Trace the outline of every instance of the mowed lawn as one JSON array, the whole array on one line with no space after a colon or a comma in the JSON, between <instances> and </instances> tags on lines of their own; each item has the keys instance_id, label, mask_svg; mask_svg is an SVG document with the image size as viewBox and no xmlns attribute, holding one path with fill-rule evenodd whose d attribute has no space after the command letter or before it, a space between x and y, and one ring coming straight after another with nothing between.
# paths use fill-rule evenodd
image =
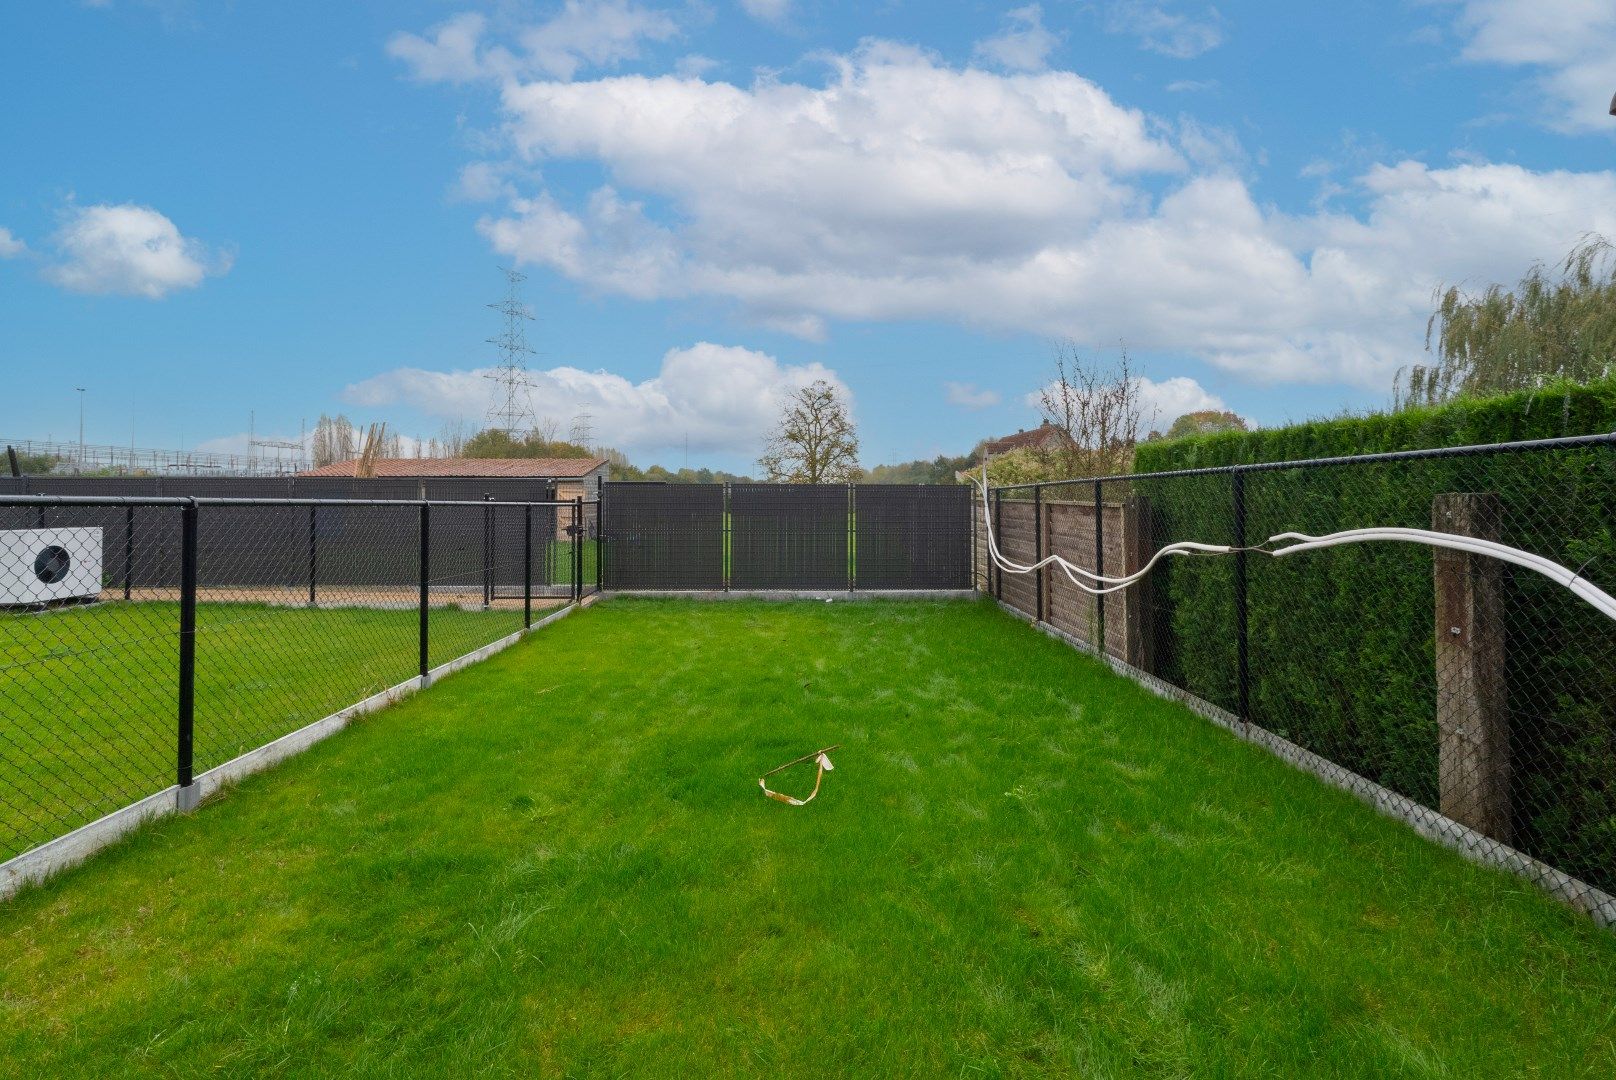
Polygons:
<instances>
[{"instance_id":1,"label":"mowed lawn","mask_svg":"<svg viewBox=\"0 0 1616 1080\"><path fill-rule=\"evenodd\" d=\"M191 1075L860 1076L1176 1075L1610 1076L1616 1069L1616 939L1512 878L1472 866L981 603L713 603L617 599L589 608L229 792L193 816L161 822L79 868L0 907L0 1072L23 1076ZM795 809L762 798L755 780L766 768L829 743L843 744L817 802ZM806 792L813 772L806 767L775 785Z\"/></svg>"},{"instance_id":2,"label":"mowed lawn","mask_svg":"<svg viewBox=\"0 0 1616 1080\"><path fill-rule=\"evenodd\" d=\"M176 782L179 611L176 603L134 602L32 612L0 612L0 861ZM419 613L415 608L302 607L252 603L202 603L198 612L194 765L201 772L417 674ZM520 610L467 610L438 604L429 613L430 662L441 664L520 628Z\"/></svg>"}]
</instances>

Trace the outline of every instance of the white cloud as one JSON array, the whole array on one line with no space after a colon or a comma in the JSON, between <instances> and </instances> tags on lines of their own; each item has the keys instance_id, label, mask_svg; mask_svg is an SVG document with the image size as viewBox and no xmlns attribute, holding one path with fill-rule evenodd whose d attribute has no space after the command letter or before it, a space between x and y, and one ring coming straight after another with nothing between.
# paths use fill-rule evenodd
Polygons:
<instances>
[{"instance_id":1,"label":"white cloud","mask_svg":"<svg viewBox=\"0 0 1616 1080\"><path fill-rule=\"evenodd\" d=\"M680 33L678 24L668 12L642 7L631 0L568 0L550 20L513 27L514 47L488 41L489 19L475 13L461 13L440 24L425 37L403 32L393 35L386 48L390 55L404 62L417 80L459 83L485 79L500 80L536 76L570 79L585 67L608 67L640 58L644 43L669 41Z\"/></svg>"},{"instance_id":2,"label":"white cloud","mask_svg":"<svg viewBox=\"0 0 1616 1080\"><path fill-rule=\"evenodd\" d=\"M119 294L158 299L173 291L198 286L206 276L227 273L232 259L227 255L211 253L204 243L184 237L172 221L155 209L132 204L102 205L69 208L64 224L54 237L59 258L44 271L48 280L71 291L101 294Z\"/></svg>"},{"instance_id":3,"label":"white cloud","mask_svg":"<svg viewBox=\"0 0 1616 1080\"><path fill-rule=\"evenodd\" d=\"M487 26L487 19L479 14L462 12L436 27L429 38L402 32L394 34L387 44L387 53L409 65L413 76L421 81L466 82L484 77L489 71L479 53L480 40Z\"/></svg>"},{"instance_id":4,"label":"white cloud","mask_svg":"<svg viewBox=\"0 0 1616 1080\"><path fill-rule=\"evenodd\" d=\"M944 384L947 401L953 405L969 409L982 409L994 406L1000 403L1001 397L996 391L979 388L971 384L951 381Z\"/></svg>"},{"instance_id":5,"label":"white cloud","mask_svg":"<svg viewBox=\"0 0 1616 1080\"><path fill-rule=\"evenodd\" d=\"M492 201L501 197L514 197L517 191L508 179L509 169L505 163L486 161L470 162L462 168L452 191L453 196L464 201L477 202Z\"/></svg>"},{"instance_id":6,"label":"white cloud","mask_svg":"<svg viewBox=\"0 0 1616 1080\"><path fill-rule=\"evenodd\" d=\"M830 58L830 75L818 84L764 77L747 86L668 76L509 83L500 98L511 165L529 173L551 161L579 161L600 168L606 181L582 198L567 197L525 181L478 225L496 251L523 263L547 266L599 291L643 299L709 297L728 300L753 322L816 340L836 321L927 319L1188 354L1256 380L1339 381L1384 390L1394 370L1420 357L1432 289L1443 282L1513 280L1534 260L1556 258L1586 231L1616 232L1616 173L1543 172L1477 161L1440 168L1409 161L1359 166L1338 181L1361 210L1288 214L1258 203L1239 171L1249 166L1233 136L1186 121L1169 123L1117 105L1100 87L1070 72L1011 74L950 67L931 54L892 43L867 42L851 55Z\"/></svg>"},{"instance_id":7,"label":"white cloud","mask_svg":"<svg viewBox=\"0 0 1616 1080\"><path fill-rule=\"evenodd\" d=\"M679 58L675 63L675 70L678 75L687 78L700 78L722 65L718 60L699 54L688 54Z\"/></svg>"},{"instance_id":8,"label":"white cloud","mask_svg":"<svg viewBox=\"0 0 1616 1080\"><path fill-rule=\"evenodd\" d=\"M8 259L19 256L27 250L27 246L21 239L14 236L8 229L0 227L0 259Z\"/></svg>"},{"instance_id":9,"label":"white cloud","mask_svg":"<svg viewBox=\"0 0 1616 1080\"><path fill-rule=\"evenodd\" d=\"M672 39L679 34L678 23L665 12L643 8L626 0L568 0L561 12L548 22L527 28L519 34L519 40L539 72L570 79L581 66L608 66L639 58L642 42L660 42Z\"/></svg>"},{"instance_id":10,"label":"white cloud","mask_svg":"<svg viewBox=\"0 0 1616 1080\"><path fill-rule=\"evenodd\" d=\"M782 24L788 19L792 11L792 0L740 0L740 5L745 12L754 18L773 24Z\"/></svg>"},{"instance_id":11,"label":"white cloud","mask_svg":"<svg viewBox=\"0 0 1616 1080\"><path fill-rule=\"evenodd\" d=\"M1195 379L1185 376L1170 377L1158 382L1142 376L1134 379L1134 394L1140 406L1141 426L1143 430L1155 429L1164 430L1177 418L1187 413L1206 410L1226 410L1226 405L1222 399L1208 391ZM1040 409L1044 393L1056 391L1052 384L1043 390L1030 392L1022 399L1024 404L1035 409Z\"/></svg>"},{"instance_id":12,"label":"white cloud","mask_svg":"<svg viewBox=\"0 0 1616 1080\"><path fill-rule=\"evenodd\" d=\"M1209 7L1198 17L1169 11L1169 5L1159 0L1113 0L1107 12L1106 27L1108 32L1126 34L1137 38L1142 48L1173 58L1188 59L1204 54L1224 42L1222 20L1216 9Z\"/></svg>"},{"instance_id":13,"label":"white cloud","mask_svg":"<svg viewBox=\"0 0 1616 1080\"><path fill-rule=\"evenodd\" d=\"M1532 68L1539 73L1533 81L1534 96L1543 101L1543 111L1552 126L1568 132L1607 131L1616 123L1607 113L1616 82L1616 4L1601 0L1463 0L1456 23L1465 41L1461 56L1468 61Z\"/></svg>"},{"instance_id":14,"label":"white cloud","mask_svg":"<svg viewBox=\"0 0 1616 1080\"><path fill-rule=\"evenodd\" d=\"M1046 67L1049 55L1059 44L1060 36L1043 26L1041 5L1035 3L1006 12L1004 28L996 35L977 42L972 53L977 59L1011 71L1040 71Z\"/></svg>"},{"instance_id":15,"label":"white cloud","mask_svg":"<svg viewBox=\"0 0 1616 1080\"><path fill-rule=\"evenodd\" d=\"M1164 87L1166 91L1172 93L1203 93L1217 89L1220 85L1217 79L1207 80L1176 80L1169 83Z\"/></svg>"},{"instance_id":16,"label":"white cloud","mask_svg":"<svg viewBox=\"0 0 1616 1080\"><path fill-rule=\"evenodd\" d=\"M914 50L876 42L837 62L834 77L823 88L763 79L749 89L688 79L628 76L581 83L537 82L506 87L507 132L520 159L532 162L555 158L600 161L620 185L648 192L677 205L681 226L662 225L614 184L597 189L581 208L564 207L548 193L511 201L510 212L479 225L499 252L546 265L603 288L638 297L711 294L737 297L758 320L780 325L895 305L928 314L937 301L916 295L907 282L940 290L978 261L1023 260L1055 237L1070 236L1140 202L1118 176L1182 168L1181 156L1150 130L1142 113L1117 106L1093 84L1069 72L1003 77L979 70L955 71ZM823 303L803 304L806 294L827 289Z\"/></svg>"},{"instance_id":17,"label":"white cloud","mask_svg":"<svg viewBox=\"0 0 1616 1080\"><path fill-rule=\"evenodd\" d=\"M644 452L682 448L688 436L690 449L718 453L756 454L790 391L821 378L852 399L835 372L819 364L783 365L766 353L739 347L702 342L665 353L657 376L637 383L615 374L563 366L531 373L533 409L541 421L553 421L562 431L581 408L590 412L598 441L626 450ZM373 410L403 405L440 419L482 418L493 400L494 386L485 369L443 372L408 368L390 371L347 387L342 396L347 403Z\"/></svg>"},{"instance_id":18,"label":"white cloud","mask_svg":"<svg viewBox=\"0 0 1616 1080\"><path fill-rule=\"evenodd\" d=\"M1184 376L1175 376L1156 382L1141 376L1136 385L1143 416L1149 420L1150 425L1163 429L1178 417L1191 412L1227 409L1224 401L1201 386L1195 379Z\"/></svg>"}]
</instances>

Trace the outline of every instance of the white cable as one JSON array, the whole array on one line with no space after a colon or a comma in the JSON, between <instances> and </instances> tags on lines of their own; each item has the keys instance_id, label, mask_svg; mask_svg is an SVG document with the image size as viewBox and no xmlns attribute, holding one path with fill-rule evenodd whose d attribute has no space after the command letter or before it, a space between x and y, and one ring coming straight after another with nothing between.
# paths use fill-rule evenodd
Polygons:
<instances>
[{"instance_id":1,"label":"white cable","mask_svg":"<svg viewBox=\"0 0 1616 1080\"><path fill-rule=\"evenodd\" d=\"M1395 541L1417 543L1491 557L1532 570L1567 588L1607 617L1616 620L1616 599L1568 568L1549 559L1497 542L1456 534L1413 528L1384 527L1341 531L1317 537L1295 532L1282 533L1270 538L1270 542L1293 540L1297 542L1270 552L1276 557L1352 543L1371 541Z\"/></svg>"},{"instance_id":2,"label":"white cable","mask_svg":"<svg viewBox=\"0 0 1616 1080\"><path fill-rule=\"evenodd\" d=\"M1616 620L1616 599L1568 568L1549 559L1504 544L1457 534L1414 528L1382 527L1346 530L1319 536L1295 532L1279 533L1267 539L1264 544L1293 543L1268 551L1256 546L1246 550L1278 557L1348 544L1380 541L1416 543L1492 557L1536 572L1565 587L1607 617ZM1011 561L999 551L995 537L984 468L981 490L987 546L995 567L1017 575L1032 573L1050 564L1060 567L1074 586L1091 595L1103 595L1123 589L1143 578L1164 555L1229 554L1241 550L1231 546L1182 541L1160 548L1141 569L1124 577L1110 577L1089 571L1053 554L1029 566ZM1103 586L1098 588L1079 581L1079 575Z\"/></svg>"},{"instance_id":3,"label":"white cable","mask_svg":"<svg viewBox=\"0 0 1616 1080\"><path fill-rule=\"evenodd\" d=\"M1100 575L1078 566L1053 553L1033 565L1023 565L1011 561L1000 552L996 543L988 501L985 476L979 486L982 493L984 518L989 551L996 566L1015 574L1032 573L1047 565L1057 565L1066 575L1074 586L1088 594L1098 596L1121 590L1146 576L1160 559L1169 555L1207 555L1232 553L1237 549L1224 545L1213 545L1190 541L1182 541L1160 548L1146 564L1134 573L1120 577ZM1104 583L1108 587L1096 587L1079 580L1079 575L1093 582Z\"/></svg>"}]
</instances>

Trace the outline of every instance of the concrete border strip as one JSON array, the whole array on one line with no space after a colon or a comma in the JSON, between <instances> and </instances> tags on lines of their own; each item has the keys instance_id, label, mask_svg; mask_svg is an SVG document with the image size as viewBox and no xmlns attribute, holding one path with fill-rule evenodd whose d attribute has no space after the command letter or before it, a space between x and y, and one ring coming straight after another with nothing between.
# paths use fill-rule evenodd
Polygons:
<instances>
[{"instance_id":1,"label":"concrete border strip","mask_svg":"<svg viewBox=\"0 0 1616 1080\"><path fill-rule=\"evenodd\" d=\"M191 811L203 800L227 785L283 761L344 729L352 720L391 705L433 684L438 680L508 648L522 638L594 602L600 594L594 594L580 602L567 605L524 628L430 670L425 677L413 677L197 775L189 789L173 785L0 863L0 901L4 901L28 884L43 881L61 871L78 864L153 819Z\"/></svg>"},{"instance_id":2,"label":"concrete border strip","mask_svg":"<svg viewBox=\"0 0 1616 1080\"><path fill-rule=\"evenodd\" d=\"M844 601L909 599L916 600L958 600L975 599L975 589L898 590L729 590L610 590L598 595L613 597L708 600L715 601L740 600L761 600L782 601L797 600Z\"/></svg>"},{"instance_id":3,"label":"concrete border strip","mask_svg":"<svg viewBox=\"0 0 1616 1080\"><path fill-rule=\"evenodd\" d=\"M1161 697L1176 701L1242 740L1260 746L1288 764L1359 798L1383 815L1406 824L1423 837L1452 850L1474 863L1510 872L1529 881L1606 929L1616 929L1616 897L1397 793L1192 694L1094 648L1091 644L1046 623L1041 623L1003 601L994 600L997 605L1021 621L1095 659Z\"/></svg>"}]
</instances>

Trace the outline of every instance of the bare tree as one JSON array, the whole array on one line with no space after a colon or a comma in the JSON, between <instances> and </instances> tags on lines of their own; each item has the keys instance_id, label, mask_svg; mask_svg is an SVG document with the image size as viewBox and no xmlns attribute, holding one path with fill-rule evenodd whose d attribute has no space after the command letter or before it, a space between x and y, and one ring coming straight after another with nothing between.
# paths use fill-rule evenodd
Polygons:
<instances>
[{"instance_id":1,"label":"bare tree","mask_svg":"<svg viewBox=\"0 0 1616 1080\"><path fill-rule=\"evenodd\" d=\"M357 455L357 434L353 425L346 417L340 414L334 417L322 414L317 422L311 437L310 451L314 467L318 467L352 459Z\"/></svg>"},{"instance_id":2,"label":"bare tree","mask_svg":"<svg viewBox=\"0 0 1616 1080\"><path fill-rule=\"evenodd\" d=\"M758 463L768 481L794 483L851 483L859 477L858 440L845 403L834 386L821 380L795 390L788 399L775 432L770 438Z\"/></svg>"},{"instance_id":3,"label":"bare tree","mask_svg":"<svg viewBox=\"0 0 1616 1080\"><path fill-rule=\"evenodd\" d=\"M1106 366L1080 355L1074 343L1068 342L1056 347L1055 378L1038 392L1043 418L1064 434L1059 446L1041 451L1058 471L1071 476L1108 474L1127 470L1142 427L1154 422L1154 409L1147 417L1140 395L1140 381L1125 350L1114 365Z\"/></svg>"}]
</instances>

